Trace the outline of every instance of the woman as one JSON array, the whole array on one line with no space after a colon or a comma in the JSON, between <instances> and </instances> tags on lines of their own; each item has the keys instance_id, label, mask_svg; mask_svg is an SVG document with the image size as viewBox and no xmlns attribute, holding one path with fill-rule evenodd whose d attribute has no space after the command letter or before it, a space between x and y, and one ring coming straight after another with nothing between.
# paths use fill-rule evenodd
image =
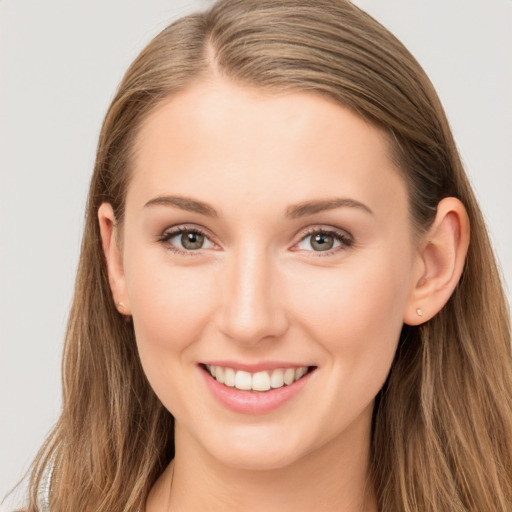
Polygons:
<instances>
[{"instance_id":1,"label":"woman","mask_svg":"<svg viewBox=\"0 0 512 512\"><path fill-rule=\"evenodd\" d=\"M49 510L253 510L477 511L509 509L512 503L512 432L510 331L505 300L482 218L464 172L438 98L419 65L393 36L364 13L345 1L230 0L217 3L209 12L180 19L157 36L130 67L107 114L100 137L75 294L64 356L64 399L62 416L34 465L29 510L37 510L40 491L48 484Z\"/></svg>"}]
</instances>

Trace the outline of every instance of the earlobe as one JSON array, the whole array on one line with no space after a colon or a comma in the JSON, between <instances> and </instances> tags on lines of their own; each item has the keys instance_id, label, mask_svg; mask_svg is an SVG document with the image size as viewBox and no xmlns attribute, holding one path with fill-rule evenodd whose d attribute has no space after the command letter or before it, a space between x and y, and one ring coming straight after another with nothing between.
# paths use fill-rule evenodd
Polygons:
<instances>
[{"instance_id":1,"label":"earlobe","mask_svg":"<svg viewBox=\"0 0 512 512\"><path fill-rule=\"evenodd\" d=\"M112 292L113 300L119 312L124 315L130 315L130 309L126 289L122 255L119 246L117 232L116 221L112 206L108 203L103 203L98 210L98 218L102 242L103 251L106 263L110 287Z\"/></svg>"},{"instance_id":2,"label":"earlobe","mask_svg":"<svg viewBox=\"0 0 512 512\"><path fill-rule=\"evenodd\" d=\"M450 197L444 199L439 203L435 219L427 233L423 236L418 252L419 263L416 268L420 269L413 279L413 285L404 314L404 323L411 325L418 325L425 322L437 314L449 300L459 281L464 267L470 237L469 220L464 205L456 198Z\"/></svg>"}]
</instances>

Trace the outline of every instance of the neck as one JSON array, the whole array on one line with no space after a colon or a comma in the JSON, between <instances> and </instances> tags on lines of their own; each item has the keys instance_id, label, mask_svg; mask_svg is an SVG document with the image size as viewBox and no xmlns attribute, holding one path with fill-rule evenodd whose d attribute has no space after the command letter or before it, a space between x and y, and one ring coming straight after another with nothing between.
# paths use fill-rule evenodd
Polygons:
<instances>
[{"instance_id":1,"label":"neck","mask_svg":"<svg viewBox=\"0 0 512 512\"><path fill-rule=\"evenodd\" d=\"M376 512L377 508L372 487L369 480L369 450L370 440L369 429L363 433L357 428L354 437L349 433L342 439L334 440L302 458L286 466L265 470L257 470L232 467L215 459L181 427L176 425L176 456L152 490L147 503L146 512L160 511L187 512L201 510L216 511L273 512L298 512L315 510L345 512Z\"/></svg>"}]
</instances>

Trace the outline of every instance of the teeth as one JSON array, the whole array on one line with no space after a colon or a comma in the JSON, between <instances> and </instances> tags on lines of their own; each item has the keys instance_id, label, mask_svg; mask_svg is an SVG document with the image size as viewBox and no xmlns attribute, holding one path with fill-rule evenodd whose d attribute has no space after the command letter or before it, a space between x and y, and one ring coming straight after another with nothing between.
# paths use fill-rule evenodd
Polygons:
<instances>
[{"instance_id":1,"label":"teeth","mask_svg":"<svg viewBox=\"0 0 512 512\"><path fill-rule=\"evenodd\" d=\"M218 382L223 383L224 383L224 371L222 367L218 366L217 365L215 372L215 377Z\"/></svg>"},{"instance_id":2,"label":"teeth","mask_svg":"<svg viewBox=\"0 0 512 512\"><path fill-rule=\"evenodd\" d=\"M290 385L294 381L295 377L295 370L292 368L288 368L290 369L286 369L284 373L284 382L286 385Z\"/></svg>"},{"instance_id":3,"label":"teeth","mask_svg":"<svg viewBox=\"0 0 512 512\"><path fill-rule=\"evenodd\" d=\"M272 371L262 371L252 374L246 371L211 365L206 365L209 372L217 381L229 387L235 387L241 390L265 391L282 387L285 385L289 385L303 377L308 371L308 367L304 366L296 368L276 369Z\"/></svg>"},{"instance_id":4,"label":"teeth","mask_svg":"<svg viewBox=\"0 0 512 512\"><path fill-rule=\"evenodd\" d=\"M270 382L270 378L269 374L265 371L260 372L256 373L252 376L252 389L256 391L268 391L271 387Z\"/></svg>"},{"instance_id":5,"label":"teeth","mask_svg":"<svg viewBox=\"0 0 512 512\"><path fill-rule=\"evenodd\" d=\"M224 372L224 383L226 386L233 387L235 386L235 381L236 373L233 369L229 368L226 368Z\"/></svg>"},{"instance_id":6,"label":"teeth","mask_svg":"<svg viewBox=\"0 0 512 512\"><path fill-rule=\"evenodd\" d=\"M307 372L307 367L299 367L301 368L297 368L295 372L295 380L297 380L304 376Z\"/></svg>"},{"instance_id":7,"label":"teeth","mask_svg":"<svg viewBox=\"0 0 512 512\"><path fill-rule=\"evenodd\" d=\"M279 388L283 386L284 384L284 375L283 370L279 369L275 369L272 373L270 380L270 384L272 388Z\"/></svg>"},{"instance_id":8,"label":"teeth","mask_svg":"<svg viewBox=\"0 0 512 512\"><path fill-rule=\"evenodd\" d=\"M237 389L244 390L251 390L252 388L252 377L250 373L245 371L238 371L236 372L235 381L235 386Z\"/></svg>"}]
</instances>

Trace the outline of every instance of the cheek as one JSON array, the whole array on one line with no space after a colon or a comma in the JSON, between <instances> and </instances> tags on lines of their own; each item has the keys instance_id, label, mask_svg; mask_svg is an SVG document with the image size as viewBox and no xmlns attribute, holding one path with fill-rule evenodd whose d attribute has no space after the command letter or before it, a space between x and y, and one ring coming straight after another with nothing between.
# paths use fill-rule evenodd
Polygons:
<instances>
[{"instance_id":1,"label":"cheek","mask_svg":"<svg viewBox=\"0 0 512 512\"><path fill-rule=\"evenodd\" d=\"M297 318L303 318L304 328L309 330L311 337L319 342L333 357L332 361L345 374L375 375L378 380L384 380L392 362L403 323L403 313L408 293L408 283L406 265L398 265L393 258L382 255L352 265L341 266L337 269L330 269L322 275L318 272L315 278L300 284L301 294L292 294L298 297L296 304Z\"/></svg>"},{"instance_id":2,"label":"cheek","mask_svg":"<svg viewBox=\"0 0 512 512\"><path fill-rule=\"evenodd\" d=\"M211 271L197 267L173 267L164 251L142 251L133 254L132 259L126 262L127 289L133 317L135 333L141 359L145 369L151 372L161 368L164 373L181 357L185 357L187 347L199 339L210 314L212 303L212 297L208 290L214 290Z\"/></svg>"}]
</instances>

